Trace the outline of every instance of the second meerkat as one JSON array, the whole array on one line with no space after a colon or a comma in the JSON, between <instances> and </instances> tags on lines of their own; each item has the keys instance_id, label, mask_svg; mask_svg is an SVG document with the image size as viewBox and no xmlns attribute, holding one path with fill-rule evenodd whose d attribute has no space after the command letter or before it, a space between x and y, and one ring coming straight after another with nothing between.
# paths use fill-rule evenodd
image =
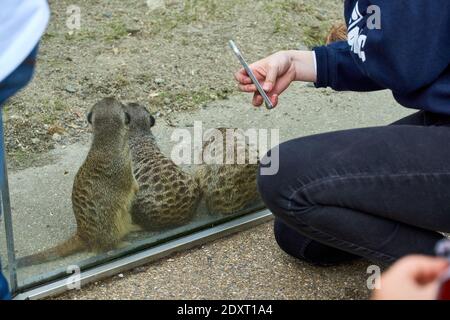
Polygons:
<instances>
[{"instance_id":1,"label":"second meerkat","mask_svg":"<svg viewBox=\"0 0 450 320\"><path fill-rule=\"evenodd\" d=\"M197 181L192 176L185 172L170 159L162 153L151 130L155 123L155 119L150 114L145 107L132 102L125 107L126 112L130 115L130 145L133 162L134 173L140 188L132 205L132 213L133 221L144 229L153 231L180 226L187 223L195 216L201 195Z\"/></svg>"}]
</instances>

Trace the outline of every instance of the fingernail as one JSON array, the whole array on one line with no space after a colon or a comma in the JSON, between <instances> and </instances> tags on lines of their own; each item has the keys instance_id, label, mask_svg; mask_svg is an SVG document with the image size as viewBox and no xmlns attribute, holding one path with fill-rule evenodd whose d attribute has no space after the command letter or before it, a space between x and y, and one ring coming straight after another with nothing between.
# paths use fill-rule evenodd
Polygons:
<instances>
[{"instance_id":1,"label":"fingernail","mask_svg":"<svg viewBox=\"0 0 450 320\"><path fill-rule=\"evenodd\" d=\"M270 83L264 83L263 88L264 91L268 91L272 88L271 87Z\"/></svg>"}]
</instances>

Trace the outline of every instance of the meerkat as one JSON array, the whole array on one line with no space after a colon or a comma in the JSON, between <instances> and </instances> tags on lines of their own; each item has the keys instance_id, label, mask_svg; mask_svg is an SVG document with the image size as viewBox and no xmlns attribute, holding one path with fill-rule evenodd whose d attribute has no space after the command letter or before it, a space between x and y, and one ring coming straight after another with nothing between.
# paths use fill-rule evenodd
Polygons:
<instances>
[{"instance_id":1,"label":"meerkat","mask_svg":"<svg viewBox=\"0 0 450 320\"><path fill-rule=\"evenodd\" d=\"M162 229L177 227L188 223L195 215L201 195L199 187L193 176L184 171L171 160L162 153L156 141L151 129L155 124L155 119L144 106L135 103L127 104L125 109L130 116L130 145L133 162L133 170L140 189L132 205L132 220L146 231L158 231Z\"/></svg>"},{"instance_id":2,"label":"meerkat","mask_svg":"<svg viewBox=\"0 0 450 320\"><path fill-rule=\"evenodd\" d=\"M253 164L249 159L249 152L250 146L248 142L245 142L244 149L240 149L245 153L245 164L237 164L238 143L227 144L227 131L231 130L240 134L236 129L226 128L216 128L220 133L221 141L217 139L217 136L213 135L203 143L202 156L203 163L196 172L195 176L200 186L207 209L212 214L230 215L236 213L253 205L260 204L261 200L257 188L258 159ZM205 153L213 149L218 159L222 158L221 163L205 163ZM231 151L234 155L233 164L226 164L227 152Z\"/></svg>"},{"instance_id":3,"label":"meerkat","mask_svg":"<svg viewBox=\"0 0 450 320\"><path fill-rule=\"evenodd\" d=\"M75 176L72 192L72 204L77 226L75 234L63 243L42 252L19 259L19 265L25 265L36 264L50 261L83 251L100 252L106 252L118 247L122 243L122 239L130 232L139 228L133 225L130 210L132 201L139 188L132 171L132 163L128 139L130 118L124 110L124 106L118 101L113 98L105 98L93 106L88 116L88 120L93 129L93 140L86 159Z\"/></svg>"}]
</instances>

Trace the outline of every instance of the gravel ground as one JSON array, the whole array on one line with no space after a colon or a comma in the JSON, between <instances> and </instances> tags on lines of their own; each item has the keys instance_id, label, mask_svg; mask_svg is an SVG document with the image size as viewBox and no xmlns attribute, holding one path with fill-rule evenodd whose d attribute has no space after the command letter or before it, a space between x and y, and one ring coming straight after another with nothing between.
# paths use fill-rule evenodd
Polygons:
<instances>
[{"instance_id":1,"label":"gravel ground","mask_svg":"<svg viewBox=\"0 0 450 320\"><path fill-rule=\"evenodd\" d=\"M272 222L230 237L172 257L153 264L138 268L104 281L85 286L79 291L72 291L55 299L365 299L370 295L366 287L367 276L366 271L369 263L362 261L342 266L327 268L314 267L292 258L279 249L273 235Z\"/></svg>"}]
</instances>

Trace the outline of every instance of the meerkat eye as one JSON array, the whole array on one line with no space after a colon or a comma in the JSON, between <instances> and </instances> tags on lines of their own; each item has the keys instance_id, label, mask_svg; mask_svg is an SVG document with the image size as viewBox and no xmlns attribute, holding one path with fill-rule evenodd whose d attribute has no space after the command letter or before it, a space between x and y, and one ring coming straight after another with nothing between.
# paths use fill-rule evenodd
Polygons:
<instances>
[{"instance_id":1,"label":"meerkat eye","mask_svg":"<svg viewBox=\"0 0 450 320\"><path fill-rule=\"evenodd\" d=\"M92 112L89 112L87 116L87 121L88 119L89 124L92 124Z\"/></svg>"},{"instance_id":2,"label":"meerkat eye","mask_svg":"<svg viewBox=\"0 0 450 320\"><path fill-rule=\"evenodd\" d=\"M128 124L130 123L131 119L131 118L128 112L125 112L125 124L129 125Z\"/></svg>"},{"instance_id":3,"label":"meerkat eye","mask_svg":"<svg viewBox=\"0 0 450 320\"><path fill-rule=\"evenodd\" d=\"M153 127L154 126L156 121L154 117L151 115L150 116L150 127Z\"/></svg>"}]
</instances>

